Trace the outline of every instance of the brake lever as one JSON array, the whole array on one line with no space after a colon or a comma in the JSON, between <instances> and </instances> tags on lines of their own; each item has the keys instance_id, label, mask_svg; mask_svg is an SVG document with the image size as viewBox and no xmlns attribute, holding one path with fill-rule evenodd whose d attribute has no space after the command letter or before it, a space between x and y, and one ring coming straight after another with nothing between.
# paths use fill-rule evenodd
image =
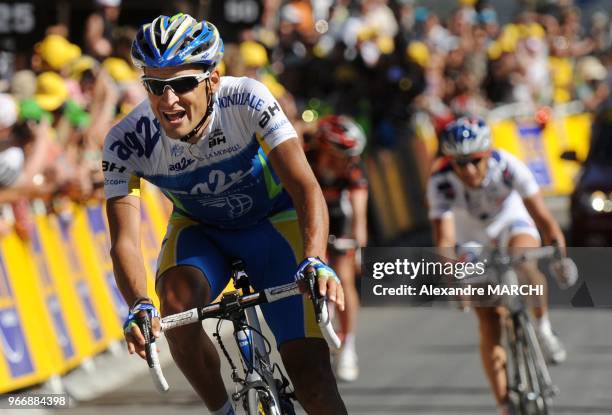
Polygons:
<instances>
[{"instance_id":1,"label":"brake lever","mask_svg":"<svg viewBox=\"0 0 612 415\"><path fill-rule=\"evenodd\" d=\"M146 361L150 368L153 367L153 361L150 353L149 352L150 345L152 344L151 337L152 339L152 326L150 318L148 314L144 311L144 317L140 316L136 316L137 323L143 335L145 342Z\"/></svg>"},{"instance_id":2,"label":"brake lever","mask_svg":"<svg viewBox=\"0 0 612 415\"><path fill-rule=\"evenodd\" d=\"M309 292L314 309L317 323L320 323L322 319L322 310L323 302L318 290L316 286L316 275L314 271L310 270L305 273L304 276L308 285Z\"/></svg>"}]
</instances>

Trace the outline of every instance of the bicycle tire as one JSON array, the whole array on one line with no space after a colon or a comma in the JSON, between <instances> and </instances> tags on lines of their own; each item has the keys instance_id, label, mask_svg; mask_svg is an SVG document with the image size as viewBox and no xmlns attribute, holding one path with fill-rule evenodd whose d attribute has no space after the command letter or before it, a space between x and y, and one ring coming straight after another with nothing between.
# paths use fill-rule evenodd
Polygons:
<instances>
[{"instance_id":1,"label":"bicycle tire","mask_svg":"<svg viewBox=\"0 0 612 415\"><path fill-rule=\"evenodd\" d=\"M521 390L519 390L520 408L523 415L549 415L548 403L544 395L538 365L537 359L534 352L534 347L538 347L530 338L529 329L531 324L527 316L523 312L516 317L517 327L515 328L517 335L517 350L519 354L521 363L525 365L523 369L524 377Z\"/></svg>"},{"instance_id":2,"label":"bicycle tire","mask_svg":"<svg viewBox=\"0 0 612 415\"><path fill-rule=\"evenodd\" d=\"M246 407L248 415L282 415L279 411L276 406L272 406L265 399L261 399L260 393L257 389L253 388L248 391L245 398L246 400Z\"/></svg>"},{"instance_id":3,"label":"bicycle tire","mask_svg":"<svg viewBox=\"0 0 612 415\"><path fill-rule=\"evenodd\" d=\"M545 381L543 371L547 371L546 365L540 349L540 347L531 322L527 316L523 316L522 321L525 338L525 349L530 376L532 382L534 386L534 393L536 393L534 415L551 415L550 407L551 401L547 391L552 385Z\"/></svg>"}]
</instances>

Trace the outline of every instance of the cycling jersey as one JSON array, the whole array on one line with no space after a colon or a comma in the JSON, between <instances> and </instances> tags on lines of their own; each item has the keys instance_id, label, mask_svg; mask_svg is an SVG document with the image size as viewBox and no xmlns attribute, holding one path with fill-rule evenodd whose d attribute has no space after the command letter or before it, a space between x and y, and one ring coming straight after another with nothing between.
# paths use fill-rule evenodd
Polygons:
<instances>
[{"instance_id":1,"label":"cycling jersey","mask_svg":"<svg viewBox=\"0 0 612 415\"><path fill-rule=\"evenodd\" d=\"M312 164L315 175L320 185L328 207L329 217L329 234L338 237L353 237L352 232L352 227L353 211L350 199L350 192L354 190L363 189L368 189L368 183L364 165L361 160L351 164L342 172L338 174L330 170L326 170L318 169L314 159L317 155L309 154L309 160Z\"/></svg>"},{"instance_id":2,"label":"cycling jersey","mask_svg":"<svg viewBox=\"0 0 612 415\"><path fill-rule=\"evenodd\" d=\"M105 178L105 197L109 198L139 193L139 179L143 178L157 186L171 199L177 211L202 223L221 228L239 228L252 225L273 214L291 207L290 199L270 165L267 155L273 148L286 140L298 135L276 101L264 85L250 78L222 77L220 87L214 98L214 108L209 125L203 133L203 138L193 145L166 137L147 100L142 103L112 129L105 140L103 163Z\"/></svg>"},{"instance_id":3,"label":"cycling jersey","mask_svg":"<svg viewBox=\"0 0 612 415\"><path fill-rule=\"evenodd\" d=\"M506 240L499 243L503 245L509 237L518 233L527 233L539 240L539 235L531 218L526 209L522 200L537 193L539 188L533 175L523 163L512 155L502 150L494 150L488 160L488 169L482 184L477 188L466 187L454 171L449 162L443 163L432 175L428 183L427 198L429 205L429 219L437 219L449 216L455 216L456 238L459 244L474 241L486 244L503 236Z\"/></svg>"}]
</instances>

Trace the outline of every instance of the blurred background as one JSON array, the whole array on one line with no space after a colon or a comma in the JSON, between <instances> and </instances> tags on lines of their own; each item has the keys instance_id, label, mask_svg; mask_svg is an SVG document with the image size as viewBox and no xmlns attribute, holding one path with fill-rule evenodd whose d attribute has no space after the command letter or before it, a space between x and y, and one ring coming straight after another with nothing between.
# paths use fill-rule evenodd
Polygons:
<instances>
[{"instance_id":1,"label":"blurred background","mask_svg":"<svg viewBox=\"0 0 612 415\"><path fill-rule=\"evenodd\" d=\"M6 359L0 359L0 393L43 385L56 391L74 384L72 393L92 400L97 393L77 392L77 388L99 390L84 378L115 379L109 374L101 376L105 361L123 356L120 323L127 313L112 276L102 204L103 179L100 149L108 129L146 97L128 53L137 27L160 14L186 13L212 20L227 45L222 70L225 75L255 77L268 86L307 143L321 117L334 113L351 114L365 130L368 140L364 159L370 186L369 217L369 245L426 245L431 244L423 192L437 149L437 133L457 115L476 114L485 117L492 125L494 146L506 149L525 161L541 185L549 205L574 246L611 246L612 238L612 3L608 0L311 0L62 0L0 0L0 275L0 347ZM361 325L364 369L363 382L344 388L351 413L491 413L493 405L477 361L474 321L457 313L365 310ZM573 334L567 349L582 357L574 371L582 371L591 381L578 385L567 367L556 373L573 393L562 395L566 413L612 413L612 402L597 384L612 367L612 361L604 350L610 339L601 328L610 318L602 310L587 313L559 311L560 326ZM154 189L145 191L143 247L152 274L168 211ZM82 405L82 412L98 413L107 402L138 402L125 413L161 404L146 378L134 393L122 392L118 382L110 382L116 393ZM193 411L199 403L177 372L175 382L182 382L171 410ZM394 331L399 341L383 361L377 359L378 328ZM406 358L405 351L411 347L421 363ZM444 395L437 407L430 398L437 393ZM430 319L430 329L419 325L423 318ZM423 382L412 383L417 372ZM595 324L581 324L585 317Z\"/></svg>"}]
</instances>

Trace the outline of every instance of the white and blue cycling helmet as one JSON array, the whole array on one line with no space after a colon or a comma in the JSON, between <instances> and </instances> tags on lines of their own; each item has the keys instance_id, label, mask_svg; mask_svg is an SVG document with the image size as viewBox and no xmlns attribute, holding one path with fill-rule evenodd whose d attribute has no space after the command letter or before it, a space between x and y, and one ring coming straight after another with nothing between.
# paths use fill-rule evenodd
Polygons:
<instances>
[{"instance_id":1,"label":"white and blue cycling helmet","mask_svg":"<svg viewBox=\"0 0 612 415\"><path fill-rule=\"evenodd\" d=\"M207 76L205 80L207 92L207 107L204 115L192 131L179 140L187 142L198 133L213 112L213 96L209 76L221 61L223 57L224 47L221 37L217 29L212 23L205 21L198 22L188 14L179 13L171 17L163 15L156 18L150 23L141 26L132 44L131 53L133 64L140 68L159 68L176 67L184 65L199 65Z\"/></svg>"},{"instance_id":2,"label":"white and blue cycling helmet","mask_svg":"<svg viewBox=\"0 0 612 415\"><path fill-rule=\"evenodd\" d=\"M474 117L461 117L448 125L443 132L440 138L440 150L443 155L453 157L460 157L469 155L475 153L488 151L491 147L491 135L490 128L483 119Z\"/></svg>"},{"instance_id":3,"label":"white and blue cycling helmet","mask_svg":"<svg viewBox=\"0 0 612 415\"><path fill-rule=\"evenodd\" d=\"M212 23L205 21L198 22L188 14L180 13L170 17L163 15L156 18L151 22L141 26L132 45L131 54L134 65L140 68L148 67L155 68L173 67L191 64L203 65L207 70L212 71L223 58L224 48L223 42L217 29Z\"/></svg>"}]
</instances>

